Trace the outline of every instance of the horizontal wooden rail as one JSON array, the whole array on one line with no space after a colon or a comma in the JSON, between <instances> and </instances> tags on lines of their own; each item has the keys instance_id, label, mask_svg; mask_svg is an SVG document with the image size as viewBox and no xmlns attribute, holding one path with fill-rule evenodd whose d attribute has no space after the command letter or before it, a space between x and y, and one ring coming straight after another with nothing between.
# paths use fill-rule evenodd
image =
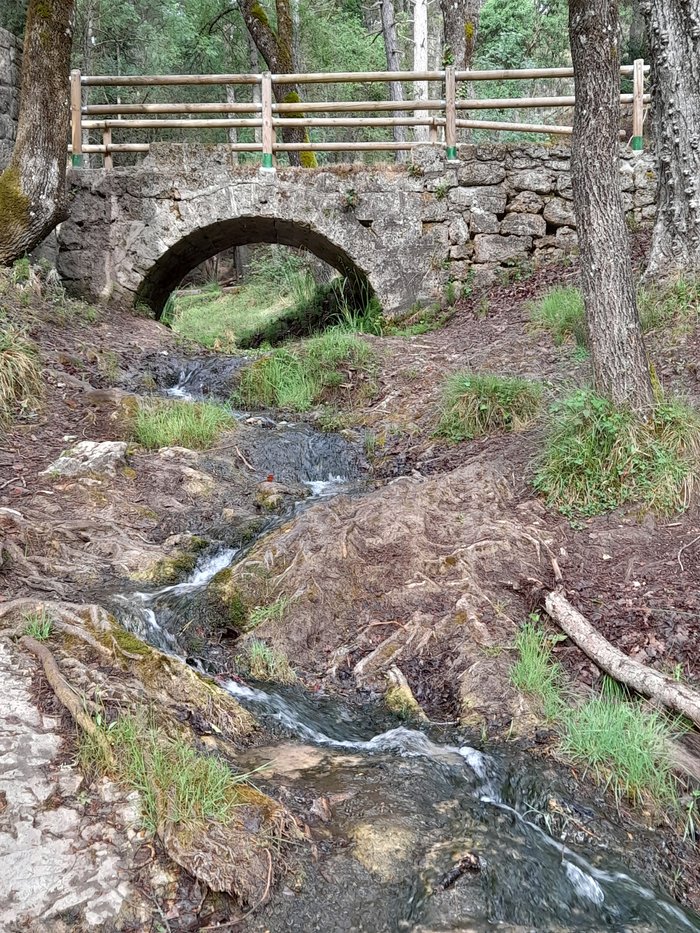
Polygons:
<instances>
[{"instance_id":1,"label":"horizontal wooden rail","mask_svg":"<svg viewBox=\"0 0 700 933\"><path fill-rule=\"evenodd\" d=\"M99 153L105 157L105 167L112 167L112 153L141 153L150 151L150 143L113 141L113 132L173 130L227 130L231 152L261 152L263 167L274 168L274 153L302 151L317 152L397 151L437 143L440 129L448 159L456 159L460 129L547 135L572 135L572 126L515 120L471 119L471 112L532 110L547 111L575 107L574 94L510 98L459 96L459 86L478 81L573 79L573 68L499 69L460 71L448 65L444 70L430 71L325 72L321 73L255 74L82 76L78 70L71 71L71 148L74 164L80 166L83 153ZM248 86L259 89L260 100L237 101L93 103L80 101L85 89L97 87L150 88L180 86ZM335 85L345 83L385 85L393 80L409 84L437 82L436 98L389 101L383 89L382 100L274 101L275 85ZM312 130L319 128L353 130L402 127L410 128L430 127L429 141L421 134L404 142L385 140L312 140L294 143L276 139L286 128L301 127ZM642 148L645 107L652 97L644 92L645 76L650 70L640 58L634 64L620 67L621 76L632 77L633 93L620 94L620 105L632 106L633 124L632 147ZM240 130L255 130L255 141L238 142L235 134ZM102 145L84 137L92 131L102 132Z\"/></svg>"}]
</instances>

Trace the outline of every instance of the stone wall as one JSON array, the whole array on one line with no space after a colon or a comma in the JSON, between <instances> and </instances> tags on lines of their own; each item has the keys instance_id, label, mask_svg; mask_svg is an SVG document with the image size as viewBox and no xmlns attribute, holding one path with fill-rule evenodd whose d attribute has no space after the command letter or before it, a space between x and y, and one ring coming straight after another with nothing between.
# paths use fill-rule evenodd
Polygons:
<instances>
[{"instance_id":1,"label":"stone wall","mask_svg":"<svg viewBox=\"0 0 700 933\"><path fill-rule=\"evenodd\" d=\"M425 189L436 197L430 216L433 222L442 227L441 235L447 252L449 278L462 280L469 270L481 280L487 279L501 267L526 262L560 258L578 246L570 174L570 147L564 144L554 145L464 145L458 149L459 164L445 162L441 152L435 149L417 150L413 158L424 180ZM653 159L649 153L634 153L622 147L620 164L624 206L631 224L651 221L655 215L656 175Z\"/></svg>"},{"instance_id":2,"label":"stone wall","mask_svg":"<svg viewBox=\"0 0 700 933\"><path fill-rule=\"evenodd\" d=\"M21 75L21 42L12 34L0 28L0 170L4 168L9 160L16 136L17 123L19 112L19 99Z\"/></svg>"},{"instance_id":3,"label":"stone wall","mask_svg":"<svg viewBox=\"0 0 700 933\"><path fill-rule=\"evenodd\" d=\"M70 171L71 217L60 229L58 269L69 288L86 297L147 304L159 314L170 292L189 271L217 252L236 245L269 241L308 249L350 279L371 287L388 314L403 312L415 305L442 299L448 281L476 280L479 284L495 279L504 267L559 258L576 246L568 146L490 145L460 147L458 162L446 162L442 148L428 146L415 152L411 166L361 165L267 171L235 163L227 147L192 144L156 144L141 165L111 171L88 169ZM650 155L622 152L621 171L626 209L636 222L654 217L655 171Z\"/></svg>"}]
</instances>

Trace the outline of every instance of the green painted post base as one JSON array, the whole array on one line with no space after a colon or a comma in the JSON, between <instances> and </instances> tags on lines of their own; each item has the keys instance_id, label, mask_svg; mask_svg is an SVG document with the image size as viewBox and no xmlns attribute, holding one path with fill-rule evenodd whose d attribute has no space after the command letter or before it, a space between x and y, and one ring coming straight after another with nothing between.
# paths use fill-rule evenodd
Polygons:
<instances>
[{"instance_id":1,"label":"green painted post base","mask_svg":"<svg viewBox=\"0 0 700 933\"><path fill-rule=\"evenodd\" d=\"M84 158L82 154L73 154L72 157L72 168L82 168L84 164Z\"/></svg>"},{"instance_id":2,"label":"green painted post base","mask_svg":"<svg viewBox=\"0 0 700 933\"><path fill-rule=\"evenodd\" d=\"M633 136L631 142L631 146L632 150L637 151L642 151L644 147L644 141L642 136Z\"/></svg>"},{"instance_id":3,"label":"green painted post base","mask_svg":"<svg viewBox=\"0 0 700 933\"><path fill-rule=\"evenodd\" d=\"M446 157L448 161L452 161L457 160L457 147L446 147Z\"/></svg>"},{"instance_id":4,"label":"green painted post base","mask_svg":"<svg viewBox=\"0 0 700 933\"><path fill-rule=\"evenodd\" d=\"M273 169L273 158L272 153L263 153L262 160L262 167L268 169Z\"/></svg>"}]
</instances>

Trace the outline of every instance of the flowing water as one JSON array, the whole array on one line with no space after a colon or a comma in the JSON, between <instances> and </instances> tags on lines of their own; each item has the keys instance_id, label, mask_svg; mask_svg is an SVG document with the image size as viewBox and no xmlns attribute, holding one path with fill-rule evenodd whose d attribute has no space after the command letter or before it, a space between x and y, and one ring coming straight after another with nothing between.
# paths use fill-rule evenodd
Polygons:
<instances>
[{"instance_id":1,"label":"flowing water","mask_svg":"<svg viewBox=\"0 0 700 933\"><path fill-rule=\"evenodd\" d=\"M275 795L282 786L284 801L321 813L320 849L326 858L308 863L304 885L294 890L285 886L249 922L249 930L343 933L350 931L519 931L657 931L663 933L700 930L700 918L684 910L641 877L637 867L652 837L633 826L633 839L593 803L584 801L554 770L506 746L478 751L461 730L418 730L386 721L386 713L293 688L247 683L221 676L220 685L251 711L275 738L274 745L245 752L244 764L252 769L270 763L259 782ZM224 549L205 557L186 582L113 597L125 625L161 650L181 655L177 627L217 573L242 557L242 551ZM308 484L312 500L355 488L340 472L353 458L336 446L330 456L321 434L292 427L296 480Z\"/></svg>"}]
</instances>

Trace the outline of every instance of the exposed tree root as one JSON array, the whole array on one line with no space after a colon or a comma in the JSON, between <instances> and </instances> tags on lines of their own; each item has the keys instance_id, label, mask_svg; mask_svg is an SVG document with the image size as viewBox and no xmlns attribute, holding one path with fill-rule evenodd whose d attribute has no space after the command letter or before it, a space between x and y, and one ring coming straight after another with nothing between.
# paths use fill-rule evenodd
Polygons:
<instances>
[{"instance_id":1,"label":"exposed tree root","mask_svg":"<svg viewBox=\"0 0 700 933\"><path fill-rule=\"evenodd\" d=\"M561 591L556 590L547 594L545 604L546 611L565 633L595 664L616 680L638 693L689 719L700 729L700 694L683 684L630 658L612 645L572 606Z\"/></svg>"},{"instance_id":2,"label":"exposed tree root","mask_svg":"<svg viewBox=\"0 0 700 933\"><path fill-rule=\"evenodd\" d=\"M48 682L58 699L69 712L79 726L96 741L104 757L105 762L109 764L112 760L112 753L108 740L102 731L98 728L88 712L88 703L85 698L79 699L76 693L67 680L63 677L51 652L47 647L31 637L25 635L20 639L20 643L41 662Z\"/></svg>"}]
</instances>

